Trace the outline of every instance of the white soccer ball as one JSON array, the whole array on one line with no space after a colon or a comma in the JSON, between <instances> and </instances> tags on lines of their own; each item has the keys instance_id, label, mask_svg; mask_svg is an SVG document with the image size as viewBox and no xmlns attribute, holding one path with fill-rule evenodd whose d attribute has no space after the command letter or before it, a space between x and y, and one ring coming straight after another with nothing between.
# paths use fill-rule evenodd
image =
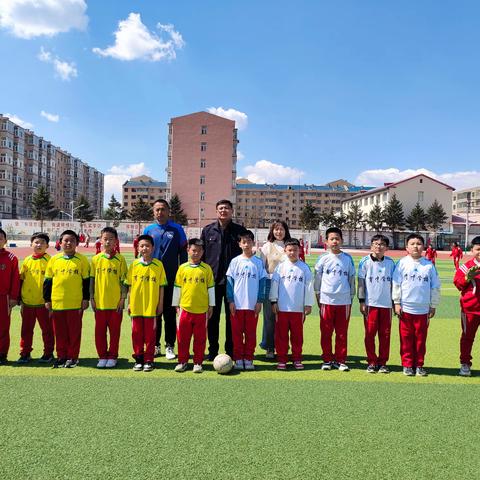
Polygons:
<instances>
[{"instance_id":1,"label":"white soccer ball","mask_svg":"<svg viewBox=\"0 0 480 480\"><path fill-rule=\"evenodd\" d=\"M229 355L225 354L220 354L215 357L215 358L213 362L213 366L215 370L217 373L222 374L226 374L230 372L232 370L233 366L233 361Z\"/></svg>"}]
</instances>

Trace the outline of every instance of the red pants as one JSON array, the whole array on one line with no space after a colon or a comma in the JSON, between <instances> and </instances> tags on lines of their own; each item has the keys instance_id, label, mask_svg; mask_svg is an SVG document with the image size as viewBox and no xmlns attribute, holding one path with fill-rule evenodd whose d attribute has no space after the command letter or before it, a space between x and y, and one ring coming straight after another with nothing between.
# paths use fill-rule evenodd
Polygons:
<instances>
[{"instance_id":1,"label":"red pants","mask_svg":"<svg viewBox=\"0 0 480 480\"><path fill-rule=\"evenodd\" d=\"M301 312L278 312L277 319L275 325L275 349L277 353L277 358L279 363L286 363L288 360L289 334L290 331L291 352L292 350L291 359L293 362L298 361L302 361L303 331L304 314Z\"/></svg>"},{"instance_id":2,"label":"red pants","mask_svg":"<svg viewBox=\"0 0 480 480\"><path fill-rule=\"evenodd\" d=\"M132 340L134 353L134 357L137 361L143 359L144 362L153 362L154 360L156 333L156 317L132 317Z\"/></svg>"},{"instance_id":3,"label":"red pants","mask_svg":"<svg viewBox=\"0 0 480 480\"><path fill-rule=\"evenodd\" d=\"M10 344L10 337L9 333L10 325L10 315L9 304L7 295L0 295L0 356L6 357L7 356Z\"/></svg>"},{"instance_id":4,"label":"red pants","mask_svg":"<svg viewBox=\"0 0 480 480\"><path fill-rule=\"evenodd\" d=\"M367 307L367 314L364 318L365 334L365 339L364 339L367 357L367 361L369 365L386 365L389 358L392 312L392 308L372 307ZM378 332L379 351L378 358L375 352L375 338Z\"/></svg>"},{"instance_id":5,"label":"red pants","mask_svg":"<svg viewBox=\"0 0 480 480\"><path fill-rule=\"evenodd\" d=\"M187 363L189 358L189 351L192 335L193 333L193 360L194 364L202 364L206 345L208 314L204 313L199 314L191 313L181 309L178 321L177 330L178 354L178 359L179 363Z\"/></svg>"},{"instance_id":6,"label":"red pants","mask_svg":"<svg viewBox=\"0 0 480 480\"><path fill-rule=\"evenodd\" d=\"M471 365L472 358L471 353L473 344L477 330L480 324L480 315L470 313L466 313L462 312L461 316L462 326L462 333L460 341L460 363L465 364Z\"/></svg>"},{"instance_id":7,"label":"red pants","mask_svg":"<svg viewBox=\"0 0 480 480\"><path fill-rule=\"evenodd\" d=\"M82 310L68 310L64 311L54 311L52 315L56 346L57 356L60 359L78 359L79 355L81 341L82 319L83 314Z\"/></svg>"},{"instance_id":8,"label":"red pants","mask_svg":"<svg viewBox=\"0 0 480 480\"><path fill-rule=\"evenodd\" d=\"M258 317L253 310L236 310L235 315L231 316L231 322L233 346L233 360L253 360L256 343L256 332Z\"/></svg>"},{"instance_id":9,"label":"red pants","mask_svg":"<svg viewBox=\"0 0 480 480\"><path fill-rule=\"evenodd\" d=\"M21 311L22 321L21 330L20 351L20 355L28 355L32 350L33 337L35 324L37 319L41 329L44 347L43 351L44 355L52 355L54 350L55 338L53 328L53 322L48 310L44 306L36 307L31 307L23 305Z\"/></svg>"},{"instance_id":10,"label":"red pants","mask_svg":"<svg viewBox=\"0 0 480 480\"><path fill-rule=\"evenodd\" d=\"M454 257L453 259L455 270L458 270L460 262L460 258L458 258Z\"/></svg>"},{"instance_id":11,"label":"red pants","mask_svg":"<svg viewBox=\"0 0 480 480\"><path fill-rule=\"evenodd\" d=\"M400 349L402 364L403 367L408 367L412 368L424 366L424 359L426 351L426 342L429 323L428 314L411 314L403 312L400 318L399 324L400 340Z\"/></svg>"},{"instance_id":12,"label":"red pants","mask_svg":"<svg viewBox=\"0 0 480 480\"><path fill-rule=\"evenodd\" d=\"M100 359L118 359L118 354L122 317L122 313L115 310L95 310L95 343L98 355ZM107 339L107 330L109 331L110 341L110 346L108 346Z\"/></svg>"},{"instance_id":13,"label":"red pants","mask_svg":"<svg viewBox=\"0 0 480 480\"><path fill-rule=\"evenodd\" d=\"M347 335L351 309L351 305L337 305L321 304L320 315L321 346L323 354L323 361L326 362L336 361L340 363L345 363L347 356ZM332 337L335 330L335 355L333 355L332 348Z\"/></svg>"}]
</instances>

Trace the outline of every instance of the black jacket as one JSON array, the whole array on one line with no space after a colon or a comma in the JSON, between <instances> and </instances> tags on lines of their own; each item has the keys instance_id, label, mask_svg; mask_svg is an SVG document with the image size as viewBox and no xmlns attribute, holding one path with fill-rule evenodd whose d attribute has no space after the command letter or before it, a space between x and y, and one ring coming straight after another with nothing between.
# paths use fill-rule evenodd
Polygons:
<instances>
[{"instance_id":1,"label":"black jacket","mask_svg":"<svg viewBox=\"0 0 480 480\"><path fill-rule=\"evenodd\" d=\"M202 260L212 268L216 284L221 284L225 282L225 275L231 260L243 252L239 247L237 238L238 234L246 231L245 227L231 221L224 231L222 230L218 221L204 227L202 231L201 238L204 243L204 254Z\"/></svg>"}]
</instances>

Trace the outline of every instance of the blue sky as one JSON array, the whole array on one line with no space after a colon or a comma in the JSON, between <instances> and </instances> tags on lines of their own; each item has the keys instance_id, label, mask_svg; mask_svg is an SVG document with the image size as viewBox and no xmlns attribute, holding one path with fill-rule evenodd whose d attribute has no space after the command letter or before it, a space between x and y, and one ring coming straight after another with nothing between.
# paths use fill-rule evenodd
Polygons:
<instances>
[{"instance_id":1,"label":"blue sky","mask_svg":"<svg viewBox=\"0 0 480 480\"><path fill-rule=\"evenodd\" d=\"M457 188L480 184L478 162L480 147L479 43L480 3L473 1L420 1L392 2L363 0L343 2L263 0L224 1L110 0L2 0L0 7L0 53L2 60L0 111L33 125L34 131L106 173L106 194L119 193L121 183L131 175L146 173L159 180L165 180L167 124L171 117L211 108L240 122L238 174L259 182L296 183L323 183L339 178L372 186L399 179L422 169Z\"/></svg>"}]
</instances>

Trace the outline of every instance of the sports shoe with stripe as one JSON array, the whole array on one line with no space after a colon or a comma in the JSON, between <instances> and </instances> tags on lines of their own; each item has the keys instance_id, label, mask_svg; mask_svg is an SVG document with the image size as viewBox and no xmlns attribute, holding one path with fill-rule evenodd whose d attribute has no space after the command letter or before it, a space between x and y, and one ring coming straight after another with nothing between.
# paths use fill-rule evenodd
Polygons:
<instances>
[{"instance_id":1,"label":"sports shoe with stripe","mask_svg":"<svg viewBox=\"0 0 480 480\"><path fill-rule=\"evenodd\" d=\"M459 369L459 374L460 376L469 377L471 376L471 370L470 365L466 364L461 364L460 371Z\"/></svg>"},{"instance_id":2,"label":"sports shoe with stripe","mask_svg":"<svg viewBox=\"0 0 480 480\"><path fill-rule=\"evenodd\" d=\"M323 370L327 371L332 370L332 362L324 362L321 367L321 370Z\"/></svg>"},{"instance_id":3,"label":"sports shoe with stripe","mask_svg":"<svg viewBox=\"0 0 480 480\"><path fill-rule=\"evenodd\" d=\"M416 376L420 376L423 377L428 376L428 374L426 370L422 367L417 367L416 370Z\"/></svg>"},{"instance_id":4,"label":"sports shoe with stripe","mask_svg":"<svg viewBox=\"0 0 480 480\"><path fill-rule=\"evenodd\" d=\"M188 364L186 363L178 363L175 368L174 371L179 373L184 372L187 370Z\"/></svg>"}]
</instances>

